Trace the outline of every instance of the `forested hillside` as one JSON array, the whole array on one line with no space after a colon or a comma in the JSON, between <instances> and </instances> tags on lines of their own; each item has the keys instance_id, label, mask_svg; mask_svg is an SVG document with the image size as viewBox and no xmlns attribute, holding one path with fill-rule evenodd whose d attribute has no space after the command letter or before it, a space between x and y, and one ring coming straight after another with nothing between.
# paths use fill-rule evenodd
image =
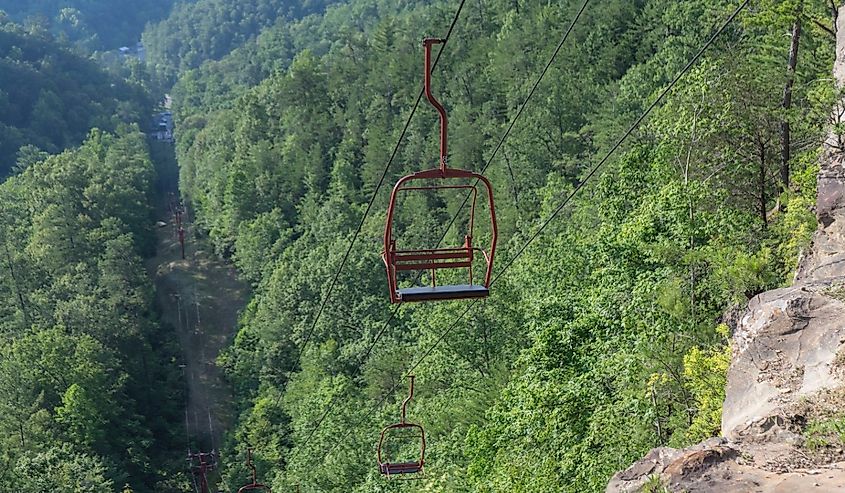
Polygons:
<instances>
[{"instance_id":1,"label":"forested hillside","mask_svg":"<svg viewBox=\"0 0 845 493\"><path fill-rule=\"evenodd\" d=\"M148 27L144 33L143 42L147 48L151 65L170 77L198 67L205 61L220 59L234 49L255 37L264 28L278 22L283 25L287 22L321 10L333 0L306 0L302 1L280 0L198 0L194 2L179 2L169 17L161 22Z\"/></svg>"},{"instance_id":2,"label":"forested hillside","mask_svg":"<svg viewBox=\"0 0 845 493\"><path fill-rule=\"evenodd\" d=\"M278 491L361 493L377 491L497 492L602 491L611 476L657 445L685 446L719 433L733 314L758 292L791 283L797 260L817 222L812 214L820 143L842 126L827 119L838 94L829 76L834 56L834 14L827 0L640 0L304 1L0 2L9 17L0 20L0 177L0 279L0 491L173 492L190 489L183 447L221 446L218 490L234 492L247 481L245 451L252 446L260 479ZM449 36L436 57L432 86L450 114L448 166L483 171L495 188L499 238L489 299L390 305L381 253L389 189L402 175L437 166L438 115L421 96L423 65L421 39ZM144 36L150 69L172 83L177 154L193 258L187 261L168 231L169 290L158 293L159 302L176 296L176 330L161 323L144 261L155 253L154 166L140 128L155 105L140 63L121 65L122 81L79 54L134 41L147 22ZM463 245L468 224L462 189L402 195L393 229L409 246ZM377 470L375 448L383 426L397 422L409 371L417 376L408 418L426 428L425 478L414 482L387 482ZM193 281L211 271L207 244L255 288L230 345L226 339L231 322L200 323L222 312L234 321L237 300L223 300L223 283ZM208 425L208 444L191 435L191 396L180 389L191 378L195 389L219 383L205 348L229 345L216 361L234 392L234 410L223 388L193 402L193 432ZM479 246L493 237L489 225L478 221L472 240ZM183 298L193 300L195 324L182 318ZM418 443L390 450L414 460ZM179 347L194 344L214 325L214 344Z\"/></svg>"},{"instance_id":3,"label":"forested hillside","mask_svg":"<svg viewBox=\"0 0 845 493\"><path fill-rule=\"evenodd\" d=\"M383 18L390 18L419 6L415 4L405 5L395 2L385 2L374 4L358 2L332 4L322 16L310 15L298 20L279 22L264 30L254 39L238 47L220 60L203 63L198 69L187 72L177 80L173 89L174 103L185 120L189 119L189 115L206 113L210 110L231 106L236 103L238 95L246 89L256 85L277 71L286 71L296 55L306 50L316 55L324 55L335 43L351 41L362 32L372 32Z\"/></svg>"},{"instance_id":4,"label":"forested hillside","mask_svg":"<svg viewBox=\"0 0 845 493\"><path fill-rule=\"evenodd\" d=\"M703 0L591 2L500 149L496 147L583 2L467 1L434 73L434 87L450 113L451 166L480 170L497 149L487 173L496 188L500 239L493 296L464 313L467 302L404 305L392 316L380 254L388 187L401 175L437 165L437 115L424 101L403 133L421 86L423 36L444 36L458 5L454 2L396 2L353 0L296 24L272 28L221 60L185 74L177 84L178 151L182 190L220 254L231 258L257 289L231 349L220 358L238 395L239 422L225 451L225 489L233 491L244 481L243 449L253 445L262 477L281 491L300 484L302 491L602 491L610 476L656 445L685 445L717 433L727 364L727 330L721 315L760 291L790 282L799 251L816 225L810 209L814 195L815 159L835 92L828 76L833 59L832 15L825 1L755 1L733 22L603 168L524 251L535 232L711 36L740 2ZM399 420L398 406L406 391L404 374L413 368L418 388L408 416L427 427L426 479L401 486L379 477L373 452L382 426ZM464 195L445 193L401 201L397 229L418 244L436 245ZM320 308L373 193L376 199L324 310ZM461 220L446 235L446 243L462 243ZM391 161L384 186L379 188L382 169ZM798 64L787 70L791 51ZM475 233L483 244L490 231ZM403 134L395 160L390 155Z\"/></svg>"},{"instance_id":5,"label":"forested hillside","mask_svg":"<svg viewBox=\"0 0 845 493\"><path fill-rule=\"evenodd\" d=\"M133 0L0 0L0 11L4 11L17 22L45 29L64 37L68 40L90 50L112 50L125 45L130 46L137 42L146 23L158 20L167 16L175 0L147 0L140 2Z\"/></svg>"},{"instance_id":6,"label":"forested hillside","mask_svg":"<svg viewBox=\"0 0 845 493\"><path fill-rule=\"evenodd\" d=\"M0 365L0 443L0 491L35 493L47 491L104 492L111 491L164 492L180 483L166 483L171 462L183 462L168 451L181 449L183 431L179 426L182 410L173 334L164 331L158 323L153 304L153 292L141 259L152 251L152 187L155 175L144 136L135 127L115 136L94 129L81 147L47 158L0 184Z\"/></svg>"},{"instance_id":7,"label":"forested hillside","mask_svg":"<svg viewBox=\"0 0 845 493\"><path fill-rule=\"evenodd\" d=\"M45 32L29 32L20 26L0 19L0 178L5 177L15 165L20 169L41 158L43 152L55 154L70 146L79 145L93 127L111 131L124 124L147 121L147 115L153 105L152 97L136 84L109 75L92 61L72 53L57 43Z\"/></svg>"}]
</instances>

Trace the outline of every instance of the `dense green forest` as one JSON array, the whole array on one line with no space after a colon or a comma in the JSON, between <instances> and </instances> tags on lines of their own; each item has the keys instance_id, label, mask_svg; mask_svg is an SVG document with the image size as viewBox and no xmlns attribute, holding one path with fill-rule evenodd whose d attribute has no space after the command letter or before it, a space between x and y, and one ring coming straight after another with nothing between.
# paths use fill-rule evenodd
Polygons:
<instances>
[{"instance_id":1,"label":"dense green forest","mask_svg":"<svg viewBox=\"0 0 845 493\"><path fill-rule=\"evenodd\" d=\"M220 59L239 46L251 40L264 28L277 23L283 25L287 22L320 11L334 1L326 0L283 1L279 0L198 0L194 2L181 2L176 5L172 14L160 23L148 27L144 32L143 41L148 51L150 65L169 77L200 66L204 61Z\"/></svg>"},{"instance_id":2,"label":"dense green forest","mask_svg":"<svg viewBox=\"0 0 845 493\"><path fill-rule=\"evenodd\" d=\"M102 492L111 491L171 491L167 483L172 460L181 466L182 459L167 452L181 448L183 430L172 423L180 423L182 398L173 335L158 324L152 289L141 259L152 251L152 189L155 177L145 137L135 127L115 136L93 129L83 145L33 164L0 185L0 362L0 461L0 490L38 493L46 491Z\"/></svg>"},{"instance_id":3,"label":"dense green forest","mask_svg":"<svg viewBox=\"0 0 845 493\"><path fill-rule=\"evenodd\" d=\"M4 2L5 16L0 32L0 163L0 218L0 461L0 491L163 492L190 490L184 457L185 390L174 329L160 322L144 260L156 252L152 147L138 127L154 111L157 84L133 61L109 75L83 53L133 41L144 26L149 69L172 83L181 192L198 230L189 242L208 242L255 290L230 346L217 360L235 394L234 422L221 449L220 491L235 492L249 478L243 464L247 447L254 448L259 477L276 491L329 492L417 491L488 492L602 491L611 475L658 445L685 446L718 433L733 314L758 292L788 283L814 227L816 163L837 93L829 76L834 57L833 14L826 0L755 0L737 17L594 176L593 168L737 8L739 0L590 0L525 107L532 87L585 0L349 1ZM491 296L483 301L390 305L381 254L388 190L400 176L437 165L437 115L424 100L416 107L422 84L422 37L445 36L454 18L454 28L433 72L434 90L450 114L450 166L484 171L495 186L499 239ZM415 245L462 244L467 221L463 194L451 189L401 198L395 232ZM410 370L418 384L408 417L427 428L426 478L412 482L386 482L376 468L375 447L382 427L397 421ZM479 222L474 241L483 245L492 232ZM398 451L412 458L416 443Z\"/></svg>"},{"instance_id":4,"label":"dense green forest","mask_svg":"<svg viewBox=\"0 0 845 493\"><path fill-rule=\"evenodd\" d=\"M789 283L800 250L814 228L815 161L835 93L829 77L833 57L832 14L824 1L753 1L613 158L493 287L493 295L461 318L465 302L403 306L392 319L380 255L387 190L384 186L312 335L316 314L421 88L421 38L446 33L457 3L354 0L302 21L273 26L223 59L182 75L175 88L182 190L220 254L231 258L257 289L231 349L220 358L237 393L239 422L226 449L225 489L234 491L245 477L241 463L245 446L255 446L260 472L279 490L301 484L302 491L601 491L611 475L659 444L684 445L718 433L729 337L723 314L765 289ZM495 185L500 229L499 271L523 247L530 236L739 4L732 1L680 0L673 2L615 0L590 4L487 173ZM435 89L449 110L452 166L481 169L582 2L468 1L434 73ZM414 365L418 386L410 417L428 427L427 479L413 483L385 483L376 470L374 449L382 426L398 420L398 404L406 393L404 373ZM435 245L464 196L446 193L401 202L398 230L420 244ZM385 183L437 163L436 113L423 105L413 119ZM796 70L787 70L792 30L800 24ZM462 243L458 226L446 234L448 243Z\"/></svg>"},{"instance_id":5,"label":"dense green forest","mask_svg":"<svg viewBox=\"0 0 845 493\"><path fill-rule=\"evenodd\" d=\"M20 169L39 159L44 152L52 154L59 152L67 147L80 144L92 127L110 131L122 125L135 122L146 122L154 100L139 84L108 74L93 61L71 52L44 31L29 31L16 24L0 19L0 178L5 177L14 166Z\"/></svg>"},{"instance_id":6,"label":"dense green forest","mask_svg":"<svg viewBox=\"0 0 845 493\"><path fill-rule=\"evenodd\" d=\"M171 453L183 445L184 429L179 426L184 395L175 361L179 353L171 330L159 323L151 284L142 260L155 252L152 209L156 174L144 133L156 100L149 90L154 84L139 64L128 64L117 72L100 66L82 46L41 22L12 23L23 11L13 10L13 16L0 15L0 241L0 425L4 435L0 440L0 491L32 492L181 491L187 483L182 458Z\"/></svg>"},{"instance_id":7,"label":"dense green forest","mask_svg":"<svg viewBox=\"0 0 845 493\"><path fill-rule=\"evenodd\" d=\"M138 40L147 23L166 17L175 0L147 0L140 2L133 0L0 0L0 11L4 11L16 21L32 28L48 30L88 50L112 50L122 46L133 46Z\"/></svg>"}]
</instances>

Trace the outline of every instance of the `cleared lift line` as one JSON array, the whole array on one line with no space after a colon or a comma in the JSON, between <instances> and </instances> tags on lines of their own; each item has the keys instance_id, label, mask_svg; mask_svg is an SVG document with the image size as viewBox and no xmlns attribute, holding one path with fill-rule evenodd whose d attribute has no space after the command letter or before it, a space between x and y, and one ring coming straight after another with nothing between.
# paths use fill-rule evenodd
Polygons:
<instances>
[{"instance_id":1,"label":"cleared lift line","mask_svg":"<svg viewBox=\"0 0 845 493\"><path fill-rule=\"evenodd\" d=\"M479 173L484 174L509 136L517 121L520 117L564 45L591 0L585 0L571 21L566 31L541 72L537 78L528 94L520 106L516 114L511 120L508 127L499 140L497 145ZM364 354L357 366L360 368L368 360L369 356L398 313L402 303L395 306ZM306 438L304 443L308 444L337 403L339 394L335 394ZM461 211L466 205L471 194L467 194L463 202L451 219L438 241L438 246L442 243Z\"/></svg>"},{"instance_id":2,"label":"cleared lift line","mask_svg":"<svg viewBox=\"0 0 845 493\"><path fill-rule=\"evenodd\" d=\"M715 33L707 41L657 97L623 134L597 164L593 166L584 178L529 238L493 279L492 284L502 277L505 273L524 253L533 241L537 239L547 227L595 174L612 156L674 87L736 18L745 7L749 4L750 0L744 0L733 12ZM443 340L478 304L475 300L464 309L449 327L441 333L435 341L414 364L409 367L406 374L412 374ZM344 443L351 433L376 412L399 387L399 384L394 384L381 400L362 418L356 421L339 440L335 440L325 453L319 455L323 461L335 450L340 443Z\"/></svg>"}]
</instances>

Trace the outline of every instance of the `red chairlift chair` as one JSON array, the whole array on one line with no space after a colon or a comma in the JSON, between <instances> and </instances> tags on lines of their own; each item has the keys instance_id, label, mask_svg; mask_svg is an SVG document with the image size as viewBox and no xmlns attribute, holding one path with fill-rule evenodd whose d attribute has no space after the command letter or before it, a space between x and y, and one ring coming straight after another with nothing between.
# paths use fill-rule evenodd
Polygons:
<instances>
[{"instance_id":1,"label":"red chairlift chair","mask_svg":"<svg viewBox=\"0 0 845 493\"><path fill-rule=\"evenodd\" d=\"M251 468L252 479L252 483L243 486L239 488L238 493L243 493L249 491L255 491L260 490L269 492L272 490L267 486L257 482L256 475L256 469L253 463L252 456L252 451L250 447L248 450L248 456L247 465L250 470Z\"/></svg>"},{"instance_id":2,"label":"red chairlift chair","mask_svg":"<svg viewBox=\"0 0 845 493\"><path fill-rule=\"evenodd\" d=\"M409 395L403 402L401 408L401 422L390 425L384 428L381 434L377 449L377 455L379 467L379 472L384 475L389 479L393 476L414 474L418 475L422 473L425 460L425 451L426 445L424 428L421 425L410 423L406 420L406 411L407 405L413 397L414 389L414 375L410 375L410 391ZM420 441L420 451L419 460L415 461L395 462L385 461L383 458L383 449L389 436L397 431L411 431L414 437Z\"/></svg>"},{"instance_id":3,"label":"red chairlift chair","mask_svg":"<svg viewBox=\"0 0 845 493\"><path fill-rule=\"evenodd\" d=\"M423 42L425 53L425 73L424 77L425 93L430 104L436 108L440 116L440 163L438 168L418 172L401 178L393 188L390 198L385 229L383 259L386 267L391 303L416 301L480 298L488 297L497 238L497 228L492 187L488 179L482 175L468 170L449 168L447 164L447 136L448 122L445 109L431 92L431 46L445 42L441 39L426 38ZM393 236L393 223L398 191L442 190L443 189L466 189L472 192L469 226L469 232L465 235L463 246L427 249L398 249L396 240ZM473 240L478 182L484 185L490 212L492 239L488 250L473 246ZM397 274L404 271L431 271L431 286L398 288ZM443 269L468 269L468 284L446 285L437 285L436 271ZM483 284L473 282L473 261L477 252L483 256L486 266ZM440 184L422 186L405 186L410 182L416 180L436 181ZM472 181L476 184L461 183L455 180Z\"/></svg>"}]
</instances>

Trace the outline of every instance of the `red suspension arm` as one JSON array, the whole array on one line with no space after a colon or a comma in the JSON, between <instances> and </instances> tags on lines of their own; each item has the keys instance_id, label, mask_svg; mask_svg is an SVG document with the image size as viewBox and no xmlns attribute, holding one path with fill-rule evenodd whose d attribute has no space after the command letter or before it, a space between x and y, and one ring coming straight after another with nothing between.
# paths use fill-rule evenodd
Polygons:
<instances>
[{"instance_id":1,"label":"red suspension arm","mask_svg":"<svg viewBox=\"0 0 845 493\"><path fill-rule=\"evenodd\" d=\"M401 409L401 424L407 424L406 417L406 410L408 403L412 400L414 393L414 385L415 375L408 375L410 382L410 389L408 397L403 401Z\"/></svg>"},{"instance_id":2,"label":"red suspension arm","mask_svg":"<svg viewBox=\"0 0 845 493\"><path fill-rule=\"evenodd\" d=\"M446 39L432 38L425 38L423 42L425 53L425 66L424 83L426 96L431 105L435 107L440 116L440 168L441 172L445 172L447 167L447 157L448 153L447 144L447 138L448 122L446 112L443 106L434 96L431 91L431 49L432 45L445 43Z\"/></svg>"}]
</instances>

